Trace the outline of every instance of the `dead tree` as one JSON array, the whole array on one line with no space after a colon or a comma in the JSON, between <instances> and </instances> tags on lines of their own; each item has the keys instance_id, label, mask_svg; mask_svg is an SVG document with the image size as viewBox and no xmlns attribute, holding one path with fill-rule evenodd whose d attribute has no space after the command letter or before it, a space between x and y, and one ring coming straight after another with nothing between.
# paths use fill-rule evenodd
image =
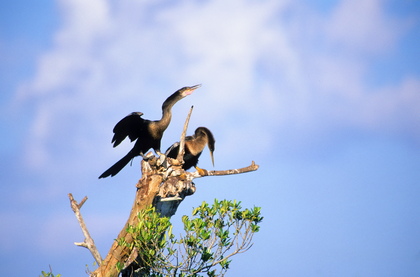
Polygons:
<instances>
[{"instance_id":1,"label":"dead tree","mask_svg":"<svg viewBox=\"0 0 420 277\"><path fill-rule=\"evenodd\" d=\"M182 169L183 151L186 129L191 111L184 126L184 130L181 139L180 153L176 159L167 158L164 164L150 152L146 156L141 162L141 168L142 176L136 185L136 193L133 205L128 220L120 232L117 238L112 245L105 259L102 259L88 231L80 212L80 209L88 197L85 197L79 205L70 193L69 196L71 206L78 220L86 240L82 243L75 243L76 245L86 247L92 254L99 266L95 271L91 273L91 277L114 277L118 276L119 272L117 268L117 264L124 265L124 268L128 268L137 262L137 253L136 249L130 249L117 243L123 237L126 242L130 243L134 240L126 230L128 226L133 226L137 225L139 220L137 214L142 210L153 205L162 216L170 217L175 214L180 203L188 196L192 195L197 190L192 180L207 176L217 176L244 173L257 170L259 166L253 162L248 166L243 168L237 169L218 171L208 171L203 169L193 172L187 172Z\"/></svg>"}]
</instances>

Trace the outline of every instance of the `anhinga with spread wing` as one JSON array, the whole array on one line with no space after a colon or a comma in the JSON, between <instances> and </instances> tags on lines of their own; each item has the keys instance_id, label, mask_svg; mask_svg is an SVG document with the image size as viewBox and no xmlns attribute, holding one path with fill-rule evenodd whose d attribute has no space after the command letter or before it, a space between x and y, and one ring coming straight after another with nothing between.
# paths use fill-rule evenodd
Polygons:
<instances>
[{"instance_id":1,"label":"anhinga with spread wing","mask_svg":"<svg viewBox=\"0 0 420 277\"><path fill-rule=\"evenodd\" d=\"M143 113L139 112L134 112L125 117L116 124L113 130L114 134L112 139L113 147L119 145L127 136L132 141L136 140L136 141L132 149L121 159L102 174L99 178L103 178L115 175L132 160L136 156L142 156L152 147L158 155L163 155L160 151L161 141L164 131L166 130L170 123L172 115L171 110L175 103L190 94L202 85L196 85L194 86L181 88L166 99L162 106L162 118L159 120L153 121L142 118Z\"/></svg>"},{"instance_id":2,"label":"anhinga with spread wing","mask_svg":"<svg viewBox=\"0 0 420 277\"><path fill-rule=\"evenodd\" d=\"M194 135L185 137L185 144L184 163L182 167L185 171L192 167L197 167L198 160L205 146L207 145L210 151L210 154L213 166L214 166L214 162L213 153L215 149L215 140L213 135L210 130L205 127L200 127L195 130ZM168 148L165 154L166 156L171 158L176 159L179 151L180 142L175 142L172 146Z\"/></svg>"}]
</instances>

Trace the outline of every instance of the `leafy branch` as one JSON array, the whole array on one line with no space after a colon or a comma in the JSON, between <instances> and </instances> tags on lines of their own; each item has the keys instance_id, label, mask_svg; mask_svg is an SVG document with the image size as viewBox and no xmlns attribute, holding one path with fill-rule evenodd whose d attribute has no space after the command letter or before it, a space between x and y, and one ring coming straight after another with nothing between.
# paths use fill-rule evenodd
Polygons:
<instances>
[{"instance_id":1,"label":"leafy branch","mask_svg":"<svg viewBox=\"0 0 420 277\"><path fill-rule=\"evenodd\" d=\"M138 263L143 266L138 270L143 274L150 276L201 276L200 273L205 273L209 276L223 276L228 269L231 262L230 258L237 254L245 252L252 246L251 242L254 234L259 231L259 224L262 220L259 207L241 210L241 202L224 200L220 201L215 200L212 206L205 202L193 210L192 217L182 216L185 234L178 240L172 232L172 226L168 217L161 217L152 206L138 213L139 223L135 226L128 226L127 231L132 234L133 240L129 244L122 238L118 243L133 249L141 249L138 254Z\"/></svg>"}]
</instances>

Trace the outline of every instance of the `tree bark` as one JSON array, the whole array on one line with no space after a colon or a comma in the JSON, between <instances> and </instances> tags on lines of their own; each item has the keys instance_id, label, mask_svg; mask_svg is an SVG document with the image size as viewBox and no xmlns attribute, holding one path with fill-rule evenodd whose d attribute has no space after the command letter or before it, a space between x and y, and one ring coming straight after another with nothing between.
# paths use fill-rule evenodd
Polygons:
<instances>
[{"instance_id":1,"label":"tree bark","mask_svg":"<svg viewBox=\"0 0 420 277\"><path fill-rule=\"evenodd\" d=\"M87 228L83 218L80 212L80 210L83 205L86 201L88 197L84 197L80 203L78 203L74 200L73 196L70 192L68 195L70 200L71 207L79 223L85 238L84 242L79 243L75 243L75 245L84 247L88 249L90 251L98 265L101 263L102 259L99 252L96 247L94 241L90 235Z\"/></svg>"},{"instance_id":2,"label":"tree bark","mask_svg":"<svg viewBox=\"0 0 420 277\"><path fill-rule=\"evenodd\" d=\"M153 170L149 163L143 160L142 163L142 169L143 173L142 177L136 185L137 189L134 203L127 221L117 238L112 245L110 250L98 269L93 272L90 276L103 277L113 277L118 276L119 272L117 269L117 262L124 264L131 254L129 249L126 247L118 244L118 240L124 236L126 243L131 243L132 239L131 235L126 230L129 225L138 225L138 219L137 215L139 211L153 204L153 201L159 191L159 187L162 182L163 178L161 174L157 174L156 170Z\"/></svg>"}]
</instances>

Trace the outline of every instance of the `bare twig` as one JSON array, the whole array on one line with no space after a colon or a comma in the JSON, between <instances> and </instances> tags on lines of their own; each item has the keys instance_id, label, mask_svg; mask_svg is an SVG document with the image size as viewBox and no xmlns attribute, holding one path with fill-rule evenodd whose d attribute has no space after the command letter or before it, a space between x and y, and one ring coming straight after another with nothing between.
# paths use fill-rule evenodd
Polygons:
<instances>
[{"instance_id":1,"label":"bare twig","mask_svg":"<svg viewBox=\"0 0 420 277\"><path fill-rule=\"evenodd\" d=\"M193 106L191 106L189 113L184 124L183 131L181 135L179 150L177 157L177 160L181 163L183 160L184 153L185 151L184 147L185 143L185 138L189 122L193 110Z\"/></svg>"},{"instance_id":2,"label":"bare twig","mask_svg":"<svg viewBox=\"0 0 420 277\"><path fill-rule=\"evenodd\" d=\"M94 241L90 235L87 228L80 211L81 208L88 198L85 196L82 201L78 204L71 193L69 193L68 196L70 200L71 207L79 223L85 238L84 242L75 242L74 244L78 246L81 246L86 248L90 251L98 265L100 265L102 261L102 259L99 252L96 247Z\"/></svg>"}]
</instances>

